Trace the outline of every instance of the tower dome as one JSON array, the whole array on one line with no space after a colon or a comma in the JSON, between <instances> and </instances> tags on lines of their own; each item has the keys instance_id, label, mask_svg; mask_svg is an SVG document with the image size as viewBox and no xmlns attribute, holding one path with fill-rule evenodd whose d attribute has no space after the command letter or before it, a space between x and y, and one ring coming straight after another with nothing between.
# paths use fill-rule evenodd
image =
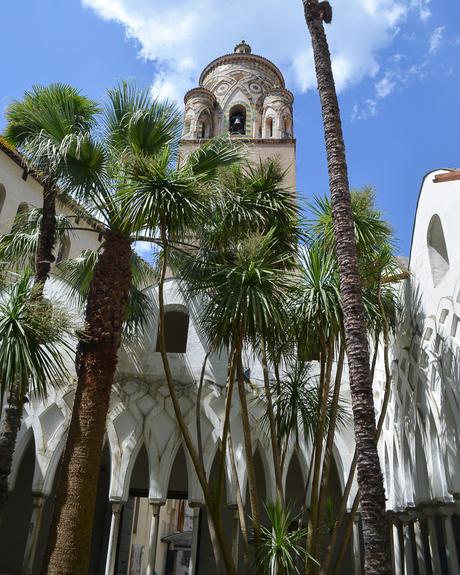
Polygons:
<instances>
[{"instance_id":1,"label":"tower dome","mask_svg":"<svg viewBox=\"0 0 460 575\"><path fill-rule=\"evenodd\" d=\"M252 51L250 45L248 44L243 40L242 39L241 43L237 44L234 49L234 53L239 53L250 54Z\"/></svg>"},{"instance_id":2,"label":"tower dome","mask_svg":"<svg viewBox=\"0 0 460 575\"><path fill-rule=\"evenodd\" d=\"M293 126L293 95L286 87L283 75L279 68L267 58L253 53L250 44L243 40L234 47L233 52L225 54L211 61L203 70L199 79L199 86L187 92L184 99L185 109L184 129L181 146L184 154L188 153L206 139L227 134L236 139L241 139L252 145L253 155L263 159L275 156L280 157L283 165L289 173L289 187L295 188L295 144Z\"/></svg>"},{"instance_id":3,"label":"tower dome","mask_svg":"<svg viewBox=\"0 0 460 575\"><path fill-rule=\"evenodd\" d=\"M235 47L233 52L217 58L208 64L200 75L199 87L189 91L185 97L185 121L183 139L199 140L222 135L229 132L232 136L247 139L293 139L292 122L292 110L293 96L285 87L284 77L276 65L266 58L252 53L251 47L244 39Z\"/></svg>"}]
</instances>

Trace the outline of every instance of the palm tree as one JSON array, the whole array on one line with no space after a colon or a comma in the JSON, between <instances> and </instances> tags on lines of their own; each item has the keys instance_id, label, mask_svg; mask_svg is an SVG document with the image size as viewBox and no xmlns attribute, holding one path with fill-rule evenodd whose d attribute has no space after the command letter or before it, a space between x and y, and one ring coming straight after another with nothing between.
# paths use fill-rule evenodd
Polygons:
<instances>
[{"instance_id":1,"label":"palm tree","mask_svg":"<svg viewBox=\"0 0 460 575\"><path fill-rule=\"evenodd\" d=\"M49 275L51 264L54 260L57 184L61 176L69 151L78 147L79 139L93 123L97 107L95 103L84 96L77 89L65 84L52 84L46 87L35 85L30 92L26 92L22 101L13 102L6 110L7 125L4 137L21 152L28 166L39 179L43 186L43 202L39 233L35 258L35 282L43 287Z\"/></svg>"},{"instance_id":2,"label":"palm tree","mask_svg":"<svg viewBox=\"0 0 460 575\"><path fill-rule=\"evenodd\" d=\"M90 134L81 140L72 157L67 160L63 185L94 219L103 242L88 289L84 328L79 334L76 365L77 389L68 436L61 467L61 480L58 487L54 515L47 552L47 573L84 574L88 568L96 489L109 400L114 378L132 281L132 243L140 239L159 242L154 232L161 221L160 216L177 220L180 226L187 226L194 216L189 200L202 191L202 183L218 167L235 160L236 154L232 147L222 141L214 142L192 154L180 168L173 167L177 154L177 143L181 128L181 117L174 105L152 102L149 94L124 85L109 91L108 102L98 134L102 134L98 139ZM162 179L161 193L171 192L162 205L164 212L157 212L158 191L154 184L144 189L143 203L136 202L131 193L133 178L143 166L149 166Z\"/></svg>"},{"instance_id":3,"label":"palm tree","mask_svg":"<svg viewBox=\"0 0 460 575\"><path fill-rule=\"evenodd\" d=\"M56 207L57 183L61 175L69 149L76 147L82 134L91 124L97 108L93 102L82 95L72 87L64 84L53 84L47 87L35 86L31 92L26 92L23 100L15 102L9 106L6 112L7 124L5 138L22 152L24 160L43 184L43 208L29 210L17 217L11 233L1 239L0 249L2 261L21 267L28 263L34 271L34 279L35 287L32 293L37 300L42 300L44 286L50 271L56 241L67 235L68 222L65 218L56 216ZM9 388L8 404L5 423L11 429L0 439L0 449L9 456L4 460L2 473L8 478L17 432L20 427L24 400L27 389L18 379L13 379L9 385L16 385ZM16 236L17 228L22 228L24 233Z\"/></svg>"},{"instance_id":4,"label":"palm tree","mask_svg":"<svg viewBox=\"0 0 460 575\"><path fill-rule=\"evenodd\" d=\"M307 528L292 528L298 518L290 509L285 507L279 500L275 501L266 505L266 509L270 524L270 528L262 527L263 555L263 563L268 575L295 575L300 573L299 568L303 561L306 553L303 541L307 534Z\"/></svg>"},{"instance_id":5,"label":"palm tree","mask_svg":"<svg viewBox=\"0 0 460 575\"><path fill-rule=\"evenodd\" d=\"M63 383L69 375L65 366L65 356L70 359L71 348L69 341L70 323L65 313L57 306L53 306L50 302L37 297L38 286L33 286L32 271L28 268L18 277L9 273L9 278L0 295L0 399L9 394L8 404L5 409L0 429L0 516L8 496L8 481L17 436L21 423L24 399L28 393L33 393L39 397L46 395L48 385Z\"/></svg>"},{"instance_id":6,"label":"palm tree","mask_svg":"<svg viewBox=\"0 0 460 575\"><path fill-rule=\"evenodd\" d=\"M311 36L318 88L321 103L328 165L336 250L339 269L344 321L344 329L348 360L356 446L358 455L358 480L361 496L361 514L363 522L365 573L383 575L391 572L385 518L385 493L381 468L377 450L375 417L369 361L369 353L354 231L345 152L340 113L331 64L330 54L322 20L330 22L332 15L329 3L316 0L303 0L306 22Z\"/></svg>"}]
</instances>

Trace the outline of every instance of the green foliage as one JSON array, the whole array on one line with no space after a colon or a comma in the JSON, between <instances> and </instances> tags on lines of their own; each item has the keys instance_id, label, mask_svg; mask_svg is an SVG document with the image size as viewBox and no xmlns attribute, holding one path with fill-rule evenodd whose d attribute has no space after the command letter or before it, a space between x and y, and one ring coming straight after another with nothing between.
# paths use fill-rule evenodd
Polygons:
<instances>
[{"instance_id":1,"label":"green foliage","mask_svg":"<svg viewBox=\"0 0 460 575\"><path fill-rule=\"evenodd\" d=\"M156 281L157 277L153 268L133 251L131 258L131 264L132 284L129 291L125 323L123 333L124 337L132 339L147 323L150 317L154 316L155 310L154 303L148 288ZM100 251L85 250L78 257L62 262L55 271L55 275L61 282L63 290L67 297L81 306L86 302Z\"/></svg>"},{"instance_id":2,"label":"green foliage","mask_svg":"<svg viewBox=\"0 0 460 575\"><path fill-rule=\"evenodd\" d=\"M5 132L5 138L22 152L35 170L44 178L58 179L64 166L68 150L77 148L79 137L87 131L94 123L98 109L97 105L71 86L60 83L44 86L34 86L31 91L25 93L23 100L14 102L7 108L6 117L8 123Z\"/></svg>"},{"instance_id":3,"label":"green foliage","mask_svg":"<svg viewBox=\"0 0 460 575\"><path fill-rule=\"evenodd\" d=\"M8 265L9 268L22 268L25 266L35 268L35 261L39 238L42 213L42 209L32 207L17 214L12 227L11 232L0 237L0 261ZM60 214L56 216L56 243L58 244L70 235L73 235L72 228L73 224L67 216Z\"/></svg>"},{"instance_id":4,"label":"green foliage","mask_svg":"<svg viewBox=\"0 0 460 575\"><path fill-rule=\"evenodd\" d=\"M307 528L297 528L299 516L294 515L290 509L285 506L278 500L274 502L269 503L265 506L270 522L269 528L261 526L262 536L262 548L263 556L262 561L267 573L271 575L288 575L301 574L306 554L305 547L305 541L307 534ZM312 558L313 561L318 564L316 560Z\"/></svg>"},{"instance_id":5,"label":"green foliage","mask_svg":"<svg viewBox=\"0 0 460 575\"><path fill-rule=\"evenodd\" d=\"M288 319L286 303L292 286L292 276L284 270L284 263L290 254L277 254L274 229L264 236L257 234L249 236L238 245L234 252L228 253L223 257L217 252L200 251L196 258L188 258L188 264L182 267L182 278L186 283L189 295L203 294L205 296L200 312L201 323L211 347L215 349L231 345L238 336L256 347L261 337L268 338L273 330L287 325Z\"/></svg>"},{"instance_id":6,"label":"green foliage","mask_svg":"<svg viewBox=\"0 0 460 575\"><path fill-rule=\"evenodd\" d=\"M35 297L35 289L32 285L32 271L27 269L12 283L7 285L1 294L0 309L0 397L14 388L19 390L20 397L24 397L31 389L40 396L45 396L48 384L57 385L67 379L68 375L63 359L72 352L69 340L71 326L68 316L59 306L41 298Z\"/></svg>"},{"instance_id":7,"label":"green foliage","mask_svg":"<svg viewBox=\"0 0 460 575\"><path fill-rule=\"evenodd\" d=\"M313 438L317 428L318 412L320 400L319 376L314 371L311 363L291 358L280 377L280 381L272 381L271 386L273 405L276 417L278 433L278 439L286 445L292 436L297 445L302 438L305 442L310 442ZM340 396L337 408L337 414L336 427L340 430L350 423L350 411L348 401ZM329 393L327 411L327 423L328 423L332 407L333 389ZM263 425L268 425L264 416Z\"/></svg>"}]
</instances>

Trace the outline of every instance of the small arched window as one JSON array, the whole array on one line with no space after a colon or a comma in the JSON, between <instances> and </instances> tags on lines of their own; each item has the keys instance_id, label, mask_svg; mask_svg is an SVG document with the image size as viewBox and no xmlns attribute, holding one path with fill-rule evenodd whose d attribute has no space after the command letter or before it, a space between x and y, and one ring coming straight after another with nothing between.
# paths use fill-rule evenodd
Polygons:
<instances>
[{"instance_id":1,"label":"small arched window","mask_svg":"<svg viewBox=\"0 0 460 575\"><path fill-rule=\"evenodd\" d=\"M271 138L273 137L273 118L270 116L266 118L265 126L266 132L266 137Z\"/></svg>"},{"instance_id":2,"label":"small arched window","mask_svg":"<svg viewBox=\"0 0 460 575\"><path fill-rule=\"evenodd\" d=\"M68 258L70 251L71 243L69 238L67 237L63 237L60 242L59 245L58 253L56 259L56 263L57 265L64 261Z\"/></svg>"},{"instance_id":3,"label":"small arched window","mask_svg":"<svg viewBox=\"0 0 460 575\"><path fill-rule=\"evenodd\" d=\"M445 238L441 221L439 216L436 214L432 216L429 224L427 234L427 243L429 259L434 286L438 285L449 269L449 258Z\"/></svg>"},{"instance_id":4,"label":"small arched window","mask_svg":"<svg viewBox=\"0 0 460 575\"><path fill-rule=\"evenodd\" d=\"M2 210L5 202L6 196L6 190L3 184L0 184L0 214Z\"/></svg>"},{"instance_id":5,"label":"small arched window","mask_svg":"<svg viewBox=\"0 0 460 575\"><path fill-rule=\"evenodd\" d=\"M290 116L284 116L283 121L283 127L284 137L291 137L292 133L292 121Z\"/></svg>"},{"instance_id":6,"label":"small arched window","mask_svg":"<svg viewBox=\"0 0 460 575\"><path fill-rule=\"evenodd\" d=\"M13 223L11 230L12 234L13 233L21 226L21 223L25 222L26 218L26 215L29 210L29 205L25 202L21 202L18 207L17 210Z\"/></svg>"},{"instance_id":7,"label":"small arched window","mask_svg":"<svg viewBox=\"0 0 460 575\"><path fill-rule=\"evenodd\" d=\"M166 351L169 353L186 353L188 335L189 321L189 314L184 310L171 310L165 312L164 318L165 326L165 335ZM158 331L156 351L160 351L160 342L159 333Z\"/></svg>"},{"instance_id":8,"label":"small arched window","mask_svg":"<svg viewBox=\"0 0 460 575\"><path fill-rule=\"evenodd\" d=\"M198 119L197 126L197 137L200 139L207 139L211 137L211 119L209 115L205 110L200 115Z\"/></svg>"},{"instance_id":9,"label":"small arched window","mask_svg":"<svg viewBox=\"0 0 460 575\"><path fill-rule=\"evenodd\" d=\"M232 108L229 115L229 123L230 133L237 134L246 135L246 111L244 107L240 105L237 105Z\"/></svg>"}]
</instances>

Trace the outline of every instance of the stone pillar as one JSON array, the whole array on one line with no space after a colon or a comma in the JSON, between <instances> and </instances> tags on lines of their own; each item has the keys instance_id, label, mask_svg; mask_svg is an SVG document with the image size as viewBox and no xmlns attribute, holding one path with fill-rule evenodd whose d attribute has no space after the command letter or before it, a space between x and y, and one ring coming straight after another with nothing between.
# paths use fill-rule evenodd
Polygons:
<instances>
[{"instance_id":1,"label":"stone pillar","mask_svg":"<svg viewBox=\"0 0 460 575\"><path fill-rule=\"evenodd\" d=\"M29 575L32 573L36 550L40 529L44 504L46 500L46 495L39 493L33 493L33 507L29 527L23 562L23 571L24 575Z\"/></svg>"},{"instance_id":2,"label":"stone pillar","mask_svg":"<svg viewBox=\"0 0 460 575\"><path fill-rule=\"evenodd\" d=\"M147 571L147 575L153 575L155 572L156 559L158 543L159 525L159 519L161 507L164 503L149 501L151 512L151 516L149 538L148 558Z\"/></svg>"},{"instance_id":3,"label":"stone pillar","mask_svg":"<svg viewBox=\"0 0 460 575\"><path fill-rule=\"evenodd\" d=\"M360 513L355 513L353 520L353 547L354 567L354 571L355 575L361 575L361 567L362 563L361 554L361 549L360 526Z\"/></svg>"},{"instance_id":4,"label":"stone pillar","mask_svg":"<svg viewBox=\"0 0 460 575\"><path fill-rule=\"evenodd\" d=\"M123 504L121 501L111 501L112 511L111 522L108 546L106 564L105 575L113 575L115 571L115 566L118 540L120 525L120 517Z\"/></svg>"},{"instance_id":5,"label":"stone pillar","mask_svg":"<svg viewBox=\"0 0 460 575\"><path fill-rule=\"evenodd\" d=\"M199 523L201 504L199 503L189 503L190 507L192 507L193 513L192 541L191 548L189 566L189 575L196 575L196 569L197 557L199 534L199 529L200 525Z\"/></svg>"},{"instance_id":6,"label":"stone pillar","mask_svg":"<svg viewBox=\"0 0 460 575\"><path fill-rule=\"evenodd\" d=\"M415 540L417 558L418 568L419 575L427 575L427 572L425 556L425 549L422 532L421 518L415 515L413 525Z\"/></svg>"},{"instance_id":7,"label":"stone pillar","mask_svg":"<svg viewBox=\"0 0 460 575\"><path fill-rule=\"evenodd\" d=\"M403 575L403 568L401 560L401 554L400 539L399 535L400 531L400 525L399 521L397 517L394 513L389 514L390 520L390 543L394 575Z\"/></svg>"},{"instance_id":8,"label":"stone pillar","mask_svg":"<svg viewBox=\"0 0 460 575\"><path fill-rule=\"evenodd\" d=\"M436 530L435 517L435 509L429 508L424 508L424 513L427 518L428 536L429 548L433 573L435 574L442 573L440 560L438 539Z\"/></svg>"},{"instance_id":9,"label":"stone pillar","mask_svg":"<svg viewBox=\"0 0 460 575\"><path fill-rule=\"evenodd\" d=\"M404 571L405 575L410 575L414 573L413 550L412 544L411 529L411 523L412 519L409 514L402 514L400 517L402 523L403 535L403 547L404 567Z\"/></svg>"},{"instance_id":10,"label":"stone pillar","mask_svg":"<svg viewBox=\"0 0 460 575\"><path fill-rule=\"evenodd\" d=\"M449 572L449 575L459 575L460 573L459 563L455 539L452 522L452 515L454 512L454 508L450 506L445 506L440 508L441 517L442 517L444 540L447 559Z\"/></svg>"},{"instance_id":11,"label":"stone pillar","mask_svg":"<svg viewBox=\"0 0 460 575\"><path fill-rule=\"evenodd\" d=\"M232 534L232 555L234 562L235 566L238 567L239 549L239 536L240 532L239 513L237 505L233 505L229 507L233 511Z\"/></svg>"}]
</instances>

